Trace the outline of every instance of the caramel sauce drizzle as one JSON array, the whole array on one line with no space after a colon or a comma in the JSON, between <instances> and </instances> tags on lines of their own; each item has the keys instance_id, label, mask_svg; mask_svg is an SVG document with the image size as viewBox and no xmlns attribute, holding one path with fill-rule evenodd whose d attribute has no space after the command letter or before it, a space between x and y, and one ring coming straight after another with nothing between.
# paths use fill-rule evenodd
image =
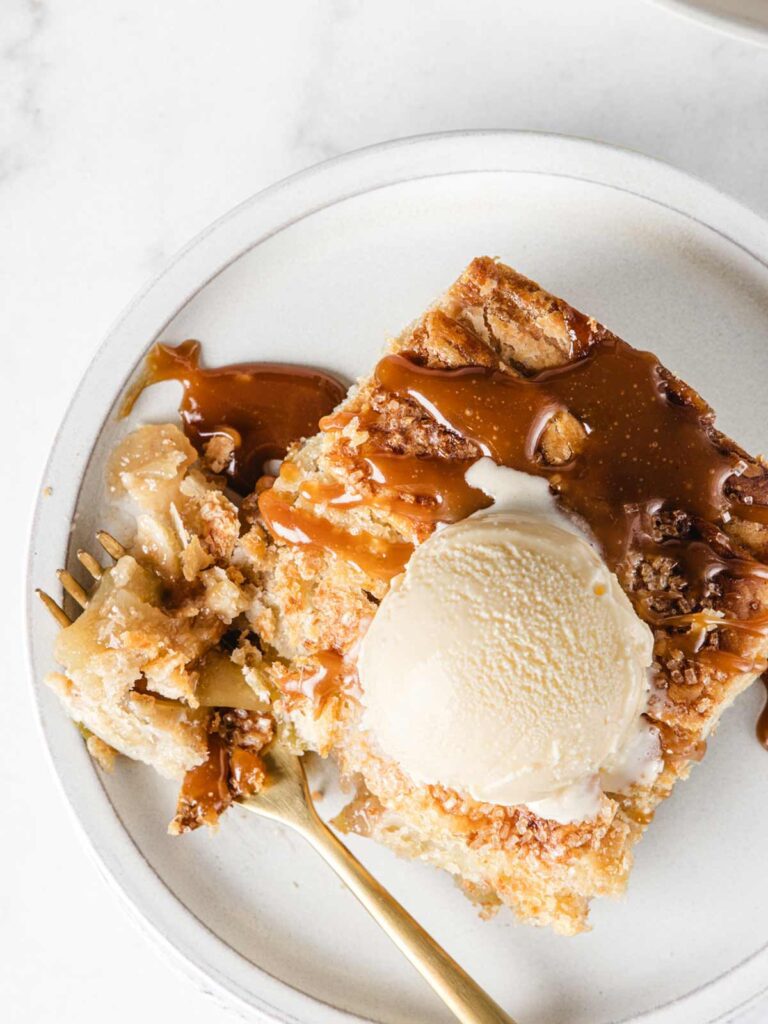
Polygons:
<instances>
[{"instance_id":1,"label":"caramel sauce drizzle","mask_svg":"<svg viewBox=\"0 0 768 1024\"><path fill-rule=\"evenodd\" d=\"M213 825L232 802L228 781L230 769L230 752L221 737L215 734L209 734L207 738L208 746L208 756L203 763L186 772L179 795L179 801L199 809L201 823Z\"/></svg>"},{"instance_id":2,"label":"caramel sauce drizzle","mask_svg":"<svg viewBox=\"0 0 768 1024\"><path fill-rule=\"evenodd\" d=\"M356 694L359 688L355 660L351 655L344 656L333 650L325 650L312 655L316 666L308 672L302 669L286 678L281 684L281 689L290 703L294 705L307 698L314 704L314 718L320 717L331 699L340 694Z\"/></svg>"},{"instance_id":3,"label":"caramel sauce drizzle","mask_svg":"<svg viewBox=\"0 0 768 1024\"><path fill-rule=\"evenodd\" d=\"M207 736L207 756L204 762L186 772L179 794L179 807L194 812L193 825L187 824L187 828L205 824L211 826L216 824L220 816L238 796L245 796L259 789L264 777L264 766L258 753L246 747L230 745L216 732L209 732Z\"/></svg>"},{"instance_id":4,"label":"caramel sauce drizzle","mask_svg":"<svg viewBox=\"0 0 768 1024\"><path fill-rule=\"evenodd\" d=\"M503 370L478 367L439 369L422 366L405 355L385 355L375 370L376 383L385 392L416 403L440 425L475 444L479 452L500 464L547 479L563 505L588 524L611 570L628 569L634 556L670 558L683 578L685 597L695 602L705 597L708 585L722 573L733 578L768 578L768 567L737 552L722 527L730 515L768 524L768 508L729 499L725 493L726 480L744 470L743 459L717 439L712 411L686 385L673 379L651 353L639 351L607 333L594 337L590 348L584 323L574 321L573 334L583 355L566 365L524 378ZM368 466L367 493L349 492L340 484L305 484L300 494L309 502L325 502L333 506L380 505L418 521L433 524L461 518L488 503L484 495L470 489L463 477L472 460L427 459L374 450L369 442L362 448L363 466ZM722 671L757 672L766 668L765 661L729 651L720 631L719 647L705 646L710 631L732 630L758 638L768 635L768 614L742 618L706 610L674 615L653 613L654 599L671 596L663 591L631 594L647 622L672 632L671 640L689 657ZM566 464L552 465L541 458L541 442L547 428L566 413L575 417L585 431L577 453ZM654 539L654 516L680 510L690 518L693 536L683 541ZM375 421L376 413L352 414L342 409L321 421L321 429L340 429L357 415L363 431ZM351 557L345 545L335 549L341 557ZM768 746L768 710L762 723ZM686 750L687 756L701 756L698 749Z\"/></svg>"},{"instance_id":5,"label":"caramel sauce drizzle","mask_svg":"<svg viewBox=\"0 0 768 1024\"><path fill-rule=\"evenodd\" d=\"M388 581L401 572L413 552L413 545L406 542L391 542L368 532L352 533L305 509L292 506L281 497L280 492L270 489L259 495L259 509L266 525L272 535L288 543L320 548L332 552L354 565L367 575Z\"/></svg>"},{"instance_id":6,"label":"caramel sauce drizzle","mask_svg":"<svg viewBox=\"0 0 768 1024\"><path fill-rule=\"evenodd\" d=\"M373 492L371 503L412 519L430 524L458 522L479 509L490 505L491 501L484 493L468 485L464 476L475 459L447 459L424 457L416 458L386 453L378 453L368 450L363 458L369 472L368 480Z\"/></svg>"},{"instance_id":7,"label":"caramel sauce drizzle","mask_svg":"<svg viewBox=\"0 0 768 1024\"><path fill-rule=\"evenodd\" d=\"M764 748L768 751L768 675L764 675L761 680L766 689L766 701L757 723L756 728L756 734L759 741Z\"/></svg>"},{"instance_id":8,"label":"caramel sauce drizzle","mask_svg":"<svg viewBox=\"0 0 768 1024\"><path fill-rule=\"evenodd\" d=\"M225 472L233 489L242 494L250 494L268 459L282 459L290 444L315 433L319 420L333 409L345 395L347 389L333 377L319 370L286 364L244 363L212 368L200 367L200 342L189 340L175 347L159 343L154 345L146 357L143 374L128 398L123 413L127 414L144 388L159 381L176 380L182 384L183 390L179 411L185 433L201 454L211 438L222 436L232 442L233 451Z\"/></svg>"},{"instance_id":9,"label":"caramel sauce drizzle","mask_svg":"<svg viewBox=\"0 0 768 1024\"><path fill-rule=\"evenodd\" d=\"M718 450L709 432L713 417L709 409L676 399L656 358L608 335L579 360L528 379L488 368L438 370L420 367L401 356L385 356L376 371L377 381L389 392L412 399L449 429L475 442L482 453L502 464L534 475L548 477L565 505L589 523L612 570L617 567L632 548L651 554L650 518L663 509L682 509L704 524L718 524L729 505L722 491L726 480L741 466L739 456ZM537 454L544 430L556 414L568 412L581 422L587 433L581 452L568 464L548 466ZM719 560L714 551L707 554L714 566Z\"/></svg>"},{"instance_id":10,"label":"caramel sauce drizzle","mask_svg":"<svg viewBox=\"0 0 768 1024\"><path fill-rule=\"evenodd\" d=\"M768 507L762 505L758 505L738 502L733 502L731 506L731 511L739 518L764 525L768 525Z\"/></svg>"},{"instance_id":11,"label":"caramel sauce drizzle","mask_svg":"<svg viewBox=\"0 0 768 1024\"><path fill-rule=\"evenodd\" d=\"M376 379L387 391L415 401L445 427L474 441L480 451L502 464L547 479L562 502L588 523L610 567L616 571L633 552L648 557L664 555L678 562L691 594L701 598L707 583L723 572L738 577L768 577L768 570L758 562L738 556L720 525L732 508L723 490L727 479L744 467L739 455L719 447L712 429L713 415L707 406L693 399L683 385L676 387L653 355L636 350L610 335L597 341L582 359L527 379L501 371L482 368L445 370L420 367L402 356L386 356L377 367ZM544 430L558 413L572 413L587 431L579 453L566 465L549 465L537 454ZM699 538L686 542L653 540L652 520L655 514L679 509L691 516ZM728 626L763 636L768 630L766 616L745 620L713 616L707 627ZM677 616L664 620L663 625L693 625L691 617Z\"/></svg>"},{"instance_id":12,"label":"caramel sauce drizzle","mask_svg":"<svg viewBox=\"0 0 768 1024\"><path fill-rule=\"evenodd\" d=\"M310 480L301 482L299 495L310 503L324 503L336 508L348 508L360 506L379 507L412 520L428 524L457 522L475 511L491 504L490 499L480 491L467 485L465 475L475 459L447 459L422 457L416 458L374 451L366 447L359 466L365 473L365 482L370 494L347 490L340 482Z\"/></svg>"}]
</instances>

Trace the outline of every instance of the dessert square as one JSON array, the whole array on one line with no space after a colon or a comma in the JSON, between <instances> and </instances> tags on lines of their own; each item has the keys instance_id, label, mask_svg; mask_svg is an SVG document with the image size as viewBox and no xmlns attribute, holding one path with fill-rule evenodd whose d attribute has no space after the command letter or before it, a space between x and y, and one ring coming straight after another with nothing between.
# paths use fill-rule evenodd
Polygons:
<instances>
[{"instance_id":1,"label":"dessert square","mask_svg":"<svg viewBox=\"0 0 768 1024\"><path fill-rule=\"evenodd\" d=\"M766 467L716 430L712 411L694 391L659 364L653 355L632 348L602 326L498 261L479 257L429 311L389 344L385 356L311 438L290 452L274 485L246 503L268 536L269 552L249 614L254 628L277 656L271 666L281 715L290 718L302 747L333 755L358 792L338 825L446 869L486 911L507 903L520 919L568 934L585 929L590 898L621 893L627 882L634 845L678 779L686 778L725 707L764 670L766 652ZM359 649L395 578L432 534L490 504L487 495L467 483L467 470L482 457L545 481L558 507L588 535L653 638L651 681L643 719L658 736L659 763L655 777L601 793L598 812L590 820L558 822L531 809L474 798L457 786L418 783L383 747L371 729L354 671Z\"/></svg>"}]
</instances>

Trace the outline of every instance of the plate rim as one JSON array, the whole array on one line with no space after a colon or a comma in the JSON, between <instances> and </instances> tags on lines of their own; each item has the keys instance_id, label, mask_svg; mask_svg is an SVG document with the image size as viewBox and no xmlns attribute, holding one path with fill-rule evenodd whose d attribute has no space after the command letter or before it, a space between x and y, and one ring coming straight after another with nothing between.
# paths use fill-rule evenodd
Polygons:
<instances>
[{"instance_id":1,"label":"plate rim","mask_svg":"<svg viewBox=\"0 0 768 1024\"><path fill-rule=\"evenodd\" d=\"M294 1024L310 1018L321 1024L373 1024L371 1020L330 1005L282 981L251 962L217 936L179 900L149 864L120 820L83 745L61 744L53 732L61 722L50 714L52 694L45 692L37 662L50 658L49 641L34 590L42 555L35 545L55 503L42 492L63 457L70 466L71 441L78 435L73 428L87 390L98 389L100 374L112 379L108 395L91 410L89 436L95 440L119 393L116 373L105 366L108 361L123 369L123 383L141 356L135 338L148 337L147 346L193 297L232 263L276 233L322 209L385 186L426 177L494 171L534 173L576 179L629 192L697 221L768 266L768 225L760 215L703 180L641 153L595 140L544 132L501 130L462 130L411 136L369 146L318 163L257 192L204 228L140 291L114 323L91 360L55 434L45 466L28 535L26 585L26 646L32 698L50 765L79 835L103 876L142 930L186 975L265 1020ZM687 1010L729 982L739 990L736 1002L706 1020L711 1024L758 1000L768 989L764 981L756 991L746 969L756 963L768 967L768 943L725 972L675 999L614 1024L662 1024L672 1010ZM68 508L56 514L69 525L92 448L77 453ZM259 976L259 993L248 990L213 960L222 960ZM108 359L118 353L123 336L135 337L122 360ZM578 174L540 168L549 161L554 167L578 165ZM63 540L62 530L53 521L51 533ZM194 938L188 943L179 932L185 928ZM155 329L143 334L144 322ZM672 6L678 0L655 0Z\"/></svg>"},{"instance_id":2,"label":"plate rim","mask_svg":"<svg viewBox=\"0 0 768 1024\"><path fill-rule=\"evenodd\" d=\"M726 34L736 39L763 46L768 45L768 25L764 28L748 19L704 8L695 0L649 0L654 4L688 20L697 22L715 31Z\"/></svg>"}]
</instances>

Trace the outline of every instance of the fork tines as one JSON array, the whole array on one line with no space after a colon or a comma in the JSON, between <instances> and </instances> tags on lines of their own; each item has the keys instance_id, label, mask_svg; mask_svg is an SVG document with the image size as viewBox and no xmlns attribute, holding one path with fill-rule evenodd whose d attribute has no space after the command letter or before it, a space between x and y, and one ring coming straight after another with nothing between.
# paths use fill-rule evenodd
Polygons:
<instances>
[{"instance_id":1,"label":"fork tines","mask_svg":"<svg viewBox=\"0 0 768 1024\"><path fill-rule=\"evenodd\" d=\"M90 595L66 569L58 569L57 575L65 592L83 609L87 607ZM45 606L60 626L65 627L73 621L60 606L43 590L37 588L36 592ZM126 549L112 535L105 531L98 531L95 536L106 553L116 560L126 554ZM81 548L77 553L77 558L95 582L99 581L105 570L95 557Z\"/></svg>"}]
</instances>

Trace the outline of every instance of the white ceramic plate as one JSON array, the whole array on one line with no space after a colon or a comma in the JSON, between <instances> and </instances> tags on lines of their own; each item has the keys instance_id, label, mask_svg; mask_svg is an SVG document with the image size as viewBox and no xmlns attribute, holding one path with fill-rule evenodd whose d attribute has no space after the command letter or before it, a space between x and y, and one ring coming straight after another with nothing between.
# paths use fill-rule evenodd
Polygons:
<instances>
[{"instance_id":1,"label":"white ceramic plate","mask_svg":"<svg viewBox=\"0 0 768 1024\"><path fill-rule=\"evenodd\" d=\"M101 462L123 427L114 418L116 399L151 341L199 337L212 364L248 358L316 363L351 377L371 367L384 340L421 311L476 254L496 254L602 320L631 342L652 348L717 406L722 427L752 450L768 447L764 403L768 364L768 225L703 183L649 159L592 142L523 133L462 133L391 143L318 166L254 197L202 234L128 310L101 349L79 389L54 446L44 481L54 492L39 502L31 539L30 584L52 587L56 568L77 545L90 546L100 520ZM768 759L752 735L760 694L755 690L728 714L706 760L662 809L639 851L627 899L594 906L594 932L572 939L514 925L508 912L484 924L447 876L356 839L350 844L381 880L523 1024L711 1021L756 997L767 981L768 817L764 815ZM123 762L112 776L99 775L55 699L39 682L51 665L54 626L34 601L29 616L33 671L43 727L61 784L101 868L156 939L210 987L271 1020L325 1023L355 1020L431 1024L449 1019L425 986L320 861L293 835L233 809L216 837L201 833L175 840L165 834L176 790L142 766ZM147 394L137 418L171 415L177 395L169 383Z\"/></svg>"},{"instance_id":2,"label":"white ceramic plate","mask_svg":"<svg viewBox=\"0 0 768 1024\"><path fill-rule=\"evenodd\" d=\"M654 2L679 13L693 18L736 37L768 45L768 3L764 0L654 0Z\"/></svg>"}]
</instances>

